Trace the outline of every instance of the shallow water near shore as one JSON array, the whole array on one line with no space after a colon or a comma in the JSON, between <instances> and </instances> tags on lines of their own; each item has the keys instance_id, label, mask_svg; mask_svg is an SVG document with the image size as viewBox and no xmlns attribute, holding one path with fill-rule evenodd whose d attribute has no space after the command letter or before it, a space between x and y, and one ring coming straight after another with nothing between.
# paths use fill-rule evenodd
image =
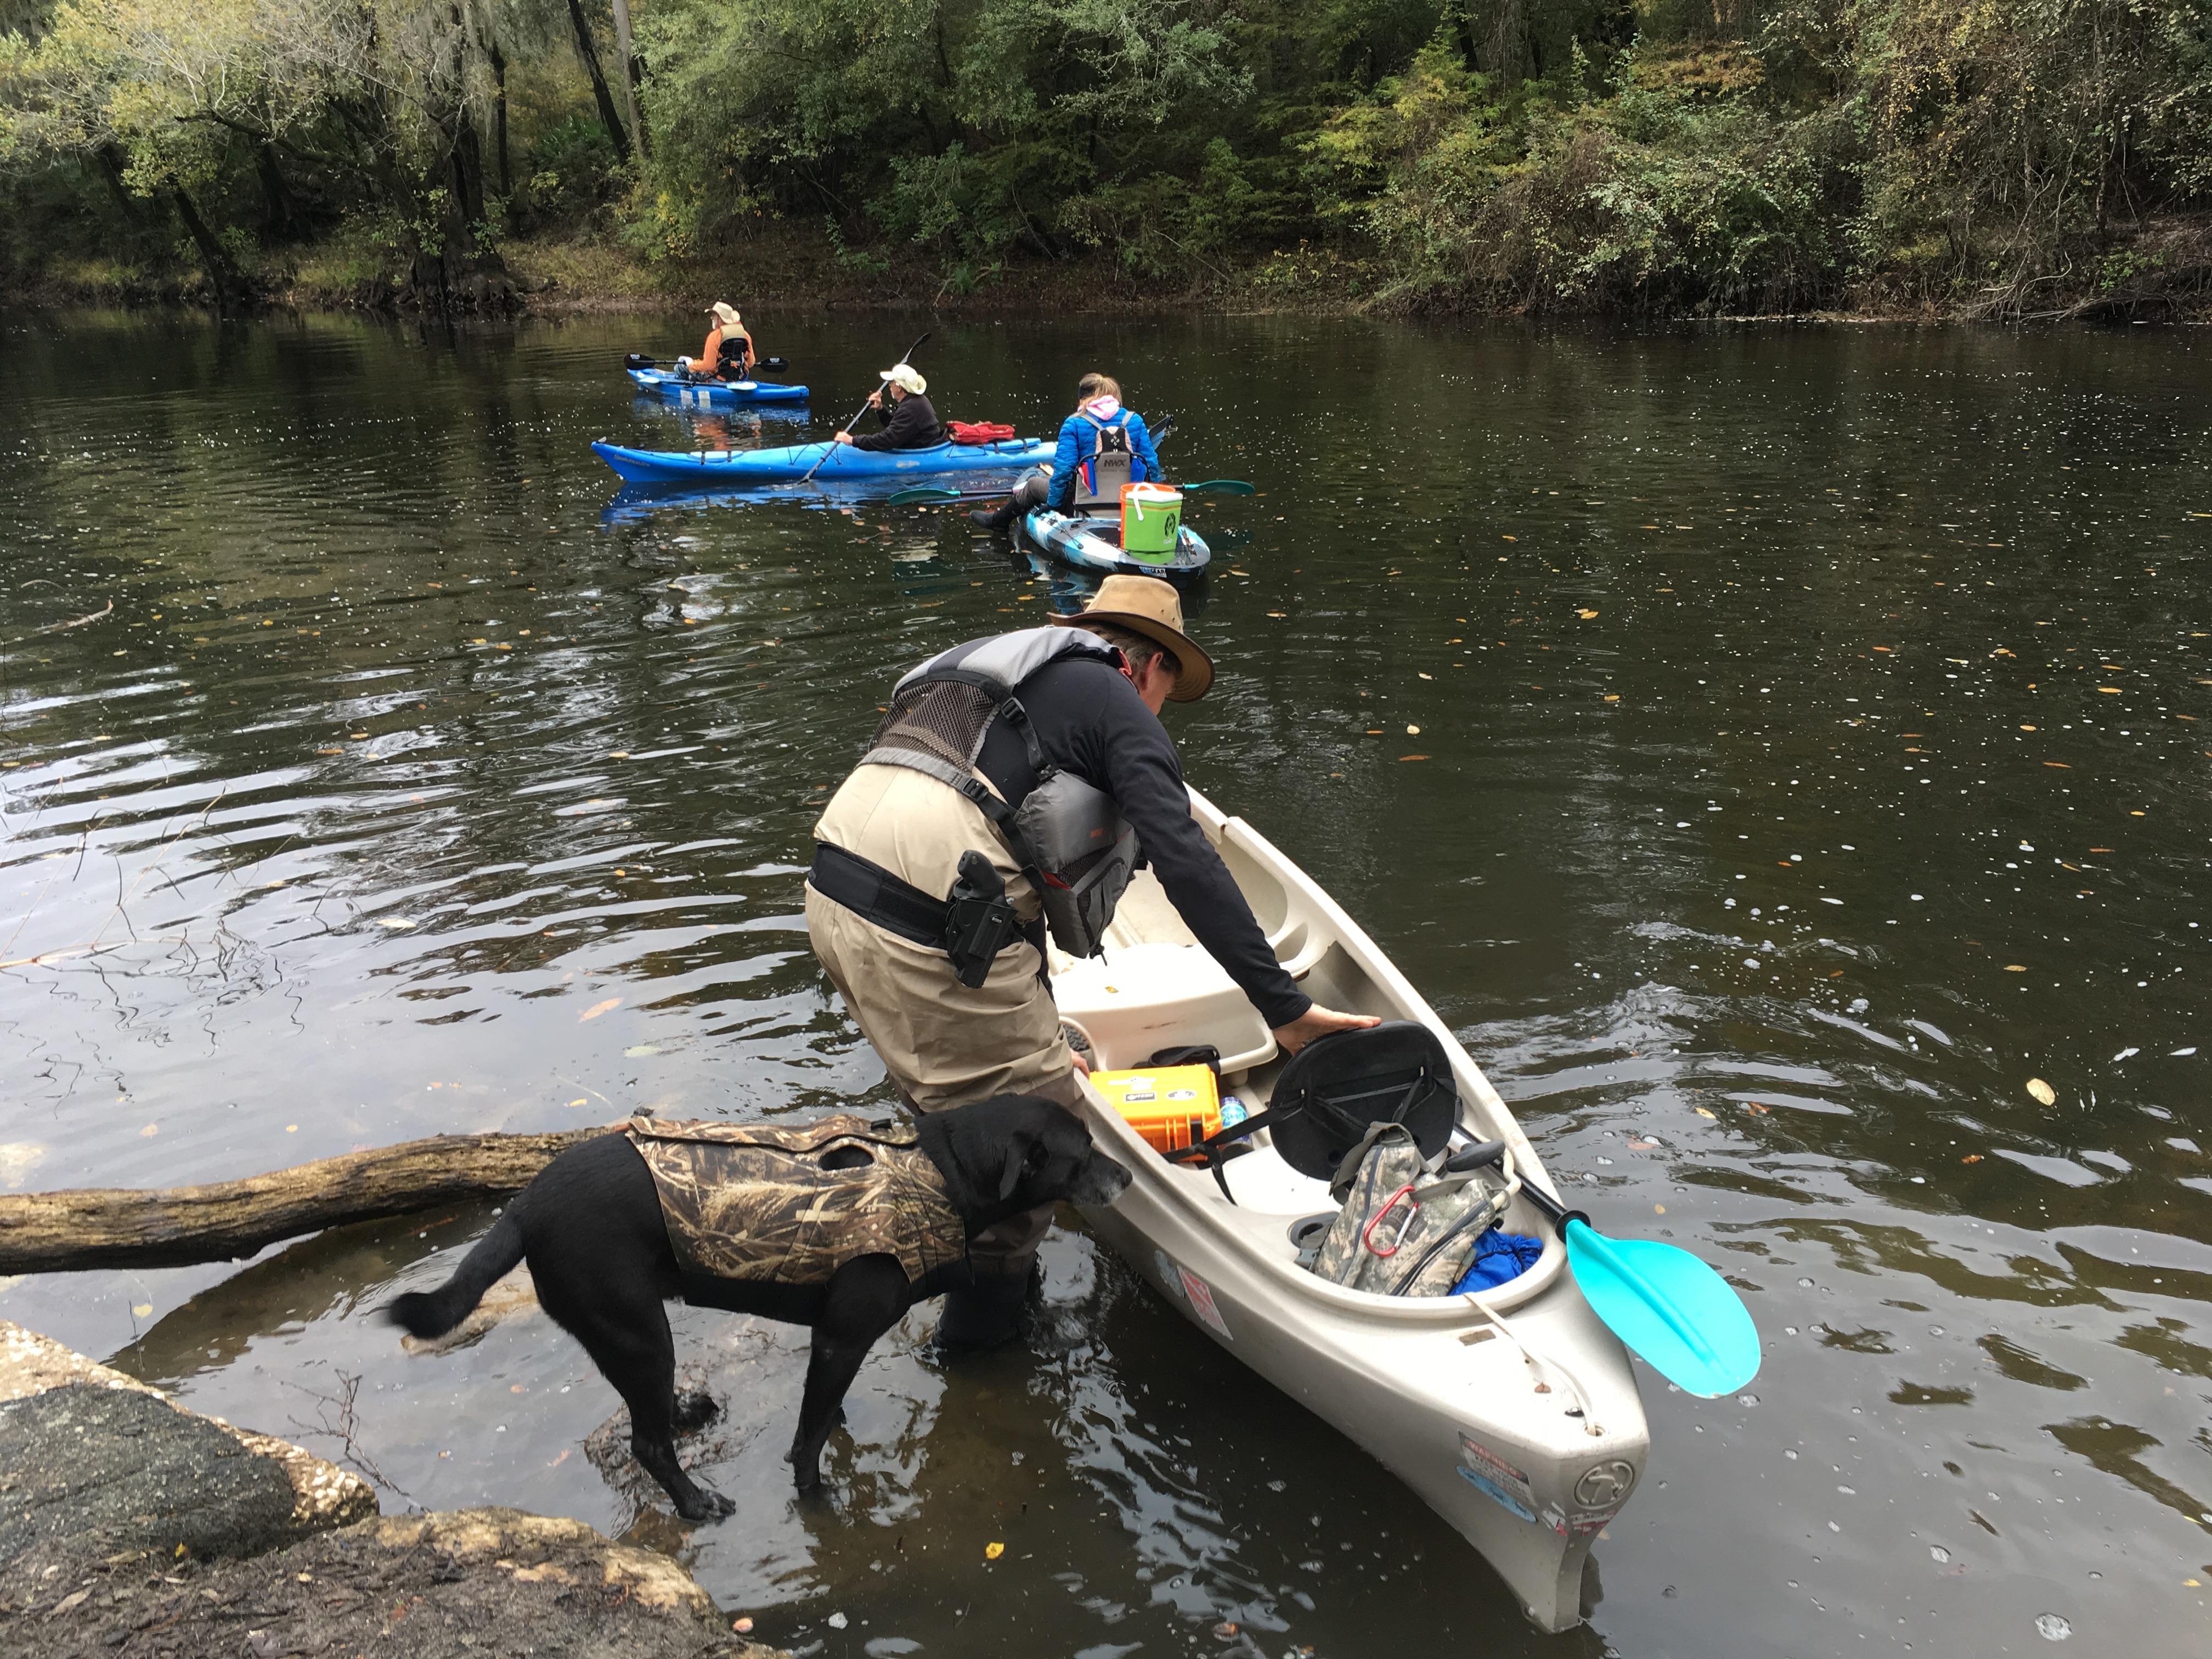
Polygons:
<instances>
[{"instance_id":1,"label":"shallow water near shore","mask_svg":"<svg viewBox=\"0 0 2212 1659\"><path fill-rule=\"evenodd\" d=\"M919 1309L863 1369L818 1501L794 1503L784 1463L804 1364L803 1332L678 1309L678 1357L734 1406L696 1452L738 1516L686 1535L626 1460L591 1439L617 1403L574 1344L535 1315L445 1358L405 1358L374 1309L441 1276L489 1206L345 1230L229 1266L6 1282L0 1311L234 1421L360 1460L392 1509L498 1502L575 1516L674 1551L762 1637L808 1653L1770 1655L2196 1652L2212 1627L2212 1030L2204 862L2212 842L2212 350L2195 334L1806 330L1613 337L1272 319L939 327L919 356L943 415L1046 430L1080 369L1116 369L1183 477L1250 477L1261 495L1188 503L1218 555L1192 627L1220 665L1215 694L1169 716L1193 781L1322 881L1455 1029L1600 1227L1692 1248L1744 1291L1769 1349L1742 1397L1694 1401L1640 1368L1654 1440L1645 1484L1600 1541L1590 1627L1540 1637L1476 1556L1370 1459L1237 1364L1076 1230L1048 1243L1048 1311L1032 1352L939 1365ZM628 1114L804 1117L889 1093L807 951L799 900L811 825L902 667L1073 596L947 514L779 503L606 509L616 485L586 444L785 443L842 419L920 322L765 320L758 334L817 388L812 420L694 420L630 398L620 354L690 349L692 321L623 318L446 332L328 317L248 325L94 316L10 319L0 335L0 1190L213 1181L437 1132L582 1127Z\"/></svg>"}]
</instances>

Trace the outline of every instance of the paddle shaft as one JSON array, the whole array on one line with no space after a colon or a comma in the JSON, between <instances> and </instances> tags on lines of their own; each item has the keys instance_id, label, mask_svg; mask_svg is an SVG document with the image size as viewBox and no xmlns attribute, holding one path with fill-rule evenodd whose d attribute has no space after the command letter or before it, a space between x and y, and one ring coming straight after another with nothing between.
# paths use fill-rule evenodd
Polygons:
<instances>
[{"instance_id":1,"label":"paddle shaft","mask_svg":"<svg viewBox=\"0 0 2212 1659\"><path fill-rule=\"evenodd\" d=\"M799 483L803 485L809 483L837 447L834 439L825 445L824 453ZM841 429L842 433L849 434L851 427L864 415L872 400L882 392L880 386L855 411L854 415ZM900 364L909 363L912 356L927 340L933 331L926 331L896 362Z\"/></svg>"}]
</instances>

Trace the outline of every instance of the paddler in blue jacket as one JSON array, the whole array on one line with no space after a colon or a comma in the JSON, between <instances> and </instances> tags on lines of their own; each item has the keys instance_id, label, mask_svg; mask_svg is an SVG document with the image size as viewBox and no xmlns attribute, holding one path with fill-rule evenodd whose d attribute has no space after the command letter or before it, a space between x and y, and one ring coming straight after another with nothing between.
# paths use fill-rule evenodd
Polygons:
<instances>
[{"instance_id":1,"label":"paddler in blue jacket","mask_svg":"<svg viewBox=\"0 0 2212 1659\"><path fill-rule=\"evenodd\" d=\"M1102 465L1118 477L1120 457L1127 457L1127 483L1158 481L1163 475L1153 441L1141 415L1121 405L1120 384L1110 376L1092 372L1081 378L1076 410L1062 422L1054 460L1022 476L1006 503L994 508L978 508L969 514L974 522L993 530L1004 529L1017 515L1048 503L1054 511L1068 512L1079 495L1117 496L1098 482Z\"/></svg>"}]
</instances>

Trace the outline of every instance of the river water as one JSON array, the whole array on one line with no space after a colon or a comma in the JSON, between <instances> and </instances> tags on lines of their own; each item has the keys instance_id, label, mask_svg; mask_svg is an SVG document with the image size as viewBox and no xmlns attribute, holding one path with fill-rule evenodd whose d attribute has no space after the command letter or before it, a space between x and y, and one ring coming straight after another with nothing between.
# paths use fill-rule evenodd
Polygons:
<instances>
[{"instance_id":1,"label":"river water","mask_svg":"<svg viewBox=\"0 0 2212 1659\"><path fill-rule=\"evenodd\" d=\"M1601 1227L1689 1246L1742 1288L1769 1348L1742 1398L1698 1402L1641 1370L1655 1442L1644 1488L1607 1532L1590 1627L1539 1637L1479 1559L1380 1468L1213 1346L1079 1232L1049 1242L1048 1316L1031 1352L939 1365L920 1310L867 1362L819 1503L794 1504L781 1457L796 1408L804 1333L678 1309L678 1353L735 1403L700 1455L739 1514L686 1535L627 1462L590 1442L616 1401L571 1341L537 1315L446 1358L406 1358L373 1314L397 1286L431 1284L489 1218L485 1206L343 1231L233 1266L8 1281L0 1311L248 1425L372 1468L389 1509L509 1502L676 1551L764 1637L809 1653L1752 1655L2203 1652L2212 1565L2212 1025L2206 994L2212 756L2212 353L2197 335L1802 330L1637 337L1255 319L938 325L921 356L945 415L1045 428L1083 368L1117 370L1139 408L1180 416L1170 454L1185 477L1249 477L1261 494L1190 504L1218 555L1193 628L1221 665L1214 695L1169 717L1194 781L1327 884L1453 1024ZM691 319L596 320L442 334L341 318L216 327L195 319L13 317L0 333L0 1188L162 1185L232 1176L436 1132L586 1126L628 1114L803 1117L888 1092L810 956L799 911L811 823L904 665L1067 599L950 514L721 503L621 513L586 441L777 443L808 428L774 418L699 424L628 396L619 353L689 349ZM761 337L813 380L820 432L920 323L768 319Z\"/></svg>"}]
</instances>

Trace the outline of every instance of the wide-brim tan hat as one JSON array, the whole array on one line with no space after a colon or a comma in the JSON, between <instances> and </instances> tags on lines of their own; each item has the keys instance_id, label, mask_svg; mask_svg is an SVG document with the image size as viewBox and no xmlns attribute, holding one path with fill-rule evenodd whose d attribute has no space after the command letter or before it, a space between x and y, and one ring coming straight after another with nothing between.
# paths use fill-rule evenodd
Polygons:
<instances>
[{"instance_id":1,"label":"wide-brim tan hat","mask_svg":"<svg viewBox=\"0 0 2212 1659\"><path fill-rule=\"evenodd\" d=\"M1060 626L1088 627L1095 623L1111 624L1152 639L1174 653L1181 667L1168 699L1178 702L1194 702L1204 696L1213 681L1214 669L1211 658L1182 631L1182 614L1178 592L1168 581L1143 574L1116 574L1107 576L1084 612L1075 616L1053 615L1050 622Z\"/></svg>"},{"instance_id":2,"label":"wide-brim tan hat","mask_svg":"<svg viewBox=\"0 0 2212 1659\"><path fill-rule=\"evenodd\" d=\"M720 323L726 325L741 325L741 317L738 311L726 302L717 301L708 308L706 314L714 317Z\"/></svg>"},{"instance_id":3,"label":"wide-brim tan hat","mask_svg":"<svg viewBox=\"0 0 2212 1659\"><path fill-rule=\"evenodd\" d=\"M908 363L901 362L884 371L879 371L879 379L889 383L896 383L910 393L920 396L927 392L927 382L924 377Z\"/></svg>"}]
</instances>

